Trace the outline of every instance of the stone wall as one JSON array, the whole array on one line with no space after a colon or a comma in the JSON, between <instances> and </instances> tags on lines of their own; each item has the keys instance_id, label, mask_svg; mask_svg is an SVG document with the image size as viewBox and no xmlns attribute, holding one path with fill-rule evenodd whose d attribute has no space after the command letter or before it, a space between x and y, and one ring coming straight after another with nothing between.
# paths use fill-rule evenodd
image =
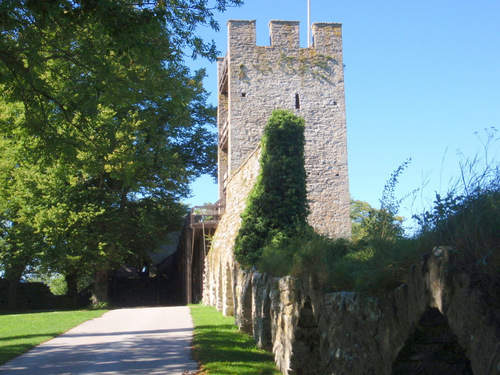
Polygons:
<instances>
[{"instance_id":1,"label":"stone wall","mask_svg":"<svg viewBox=\"0 0 500 375\"><path fill-rule=\"evenodd\" d=\"M241 213L245 210L247 197L256 181L260 167L259 161L261 152L260 147L252 152L244 164L229 178L226 194L226 208L213 238L211 248L205 260L205 268L203 288L203 303L214 306L227 315L234 315L233 292L235 263L233 254L234 242L241 225Z\"/></svg>"},{"instance_id":2,"label":"stone wall","mask_svg":"<svg viewBox=\"0 0 500 375\"><path fill-rule=\"evenodd\" d=\"M468 275L453 272L450 263L451 252L443 248L437 248L433 253L423 257L410 271L409 281L388 294L382 299L367 298L351 292L321 294L307 282L291 278L271 278L260 273L242 271L233 266L234 278L234 306L236 321L241 329L252 333L259 346L273 351L276 362L283 374L344 374L348 375L365 374L472 374L491 375L500 373L500 312L493 309L480 291L475 289ZM425 340L409 345L416 334L429 336Z\"/></svg>"}]
</instances>

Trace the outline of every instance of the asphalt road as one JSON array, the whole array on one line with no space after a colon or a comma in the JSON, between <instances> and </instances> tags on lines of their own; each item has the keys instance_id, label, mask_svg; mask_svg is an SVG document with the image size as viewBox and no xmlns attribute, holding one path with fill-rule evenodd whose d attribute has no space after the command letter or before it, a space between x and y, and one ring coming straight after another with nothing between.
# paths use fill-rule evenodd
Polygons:
<instances>
[{"instance_id":1,"label":"asphalt road","mask_svg":"<svg viewBox=\"0 0 500 375\"><path fill-rule=\"evenodd\" d=\"M108 311L101 317L88 321L57 337L38 346L0 367L0 375L97 374L170 374L168 375L194 374L198 368L198 364L191 358L191 345L193 326L188 306L174 307L131 308Z\"/></svg>"}]
</instances>

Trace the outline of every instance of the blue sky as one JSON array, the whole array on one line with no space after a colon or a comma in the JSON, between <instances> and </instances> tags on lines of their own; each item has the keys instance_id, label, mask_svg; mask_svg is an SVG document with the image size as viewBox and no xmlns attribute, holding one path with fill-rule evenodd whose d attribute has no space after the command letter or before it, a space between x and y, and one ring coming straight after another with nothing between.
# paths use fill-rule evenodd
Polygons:
<instances>
[{"instance_id":1,"label":"blue sky","mask_svg":"<svg viewBox=\"0 0 500 375\"><path fill-rule=\"evenodd\" d=\"M485 129L494 127L500 130L500 1L424 0L311 0L311 22L338 22L343 24L343 38L347 119L350 191L353 198L369 202L373 207L378 207L383 187L393 171L408 158L412 158L412 162L399 179L396 194L399 198L418 188L422 191L403 202L401 212L406 218L431 205L435 192L447 192L450 180L459 175L459 152L470 158L482 150L481 140L487 139ZM222 57L226 53L227 19L255 19L257 23L257 44L269 45L268 21L275 19L301 21L301 46L307 46L307 0L247 0L245 5L217 15L221 30L216 33L207 28L200 28L199 32L205 40L215 40ZM217 201L217 189L208 176L193 183L193 197L186 202L191 205ZM194 70L205 66L208 75L204 85L212 93L210 101L216 105L216 64L198 60L190 64ZM499 162L500 153L498 141L488 153L495 164Z\"/></svg>"}]
</instances>

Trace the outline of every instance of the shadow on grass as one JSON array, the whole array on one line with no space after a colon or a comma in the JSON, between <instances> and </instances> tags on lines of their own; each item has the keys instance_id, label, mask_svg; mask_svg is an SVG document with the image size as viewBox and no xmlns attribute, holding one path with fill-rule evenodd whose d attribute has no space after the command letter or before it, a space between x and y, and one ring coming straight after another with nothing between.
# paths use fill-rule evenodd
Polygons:
<instances>
[{"instance_id":1,"label":"shadow on grass","mask_svg":"<svg viewBox=\"0 0 500 375\"><path fill-rule=\"evenodd\" d=\"M0 337L0 365L1 365L14 358L28 351L34 347L39 343L52 338L60 334L60 332L42 332L44 333L23 335L11 336ZM1 342L14 342L12 343L4 344ZM17 341L18 343L14 343Z\"/></svg>"},{"instance_id":2,"label":"shadow on grass","mask_svg":"<svg viewBox=\"0 0 500 375\"><path fill-rule=\"evenodd\" d=\"M34 345L30 344L13 344L11 345L6 345L1 347L0 356L0 365L1 365L18 356L28 351L34 347Z\"/></svg>"},{"instance_id":3,"label":"shadow on grass","mask_svg":"<svg viewBox=\"0 0 500 375\"><path fill-rule=\"evenodd\" d=\"M279 374L275 366L272 354L256 348L255 343L252 337L246 334L237 331L234 325L226 324L221 325L206 325L196 326L194 341L194 351L196 359L212 374L228 375L231 374Z\"/></svg>"},{"instance_id":4,"label":"shadow on grass","mask_svg":"<svg viewBox=\"0 0 500 375\"><path fill-rule=\"evenodd\" d=\"M25 340L33 338L38 338L43 337L41 338L48 337L54 337L60 334L60 332L42 332L44 333L35 334L31 334L14 336L10 336L0 337L0 342L3 341L21 340ZM2 351L4 350L2 345Z\"/></svg>"}]
</instances>

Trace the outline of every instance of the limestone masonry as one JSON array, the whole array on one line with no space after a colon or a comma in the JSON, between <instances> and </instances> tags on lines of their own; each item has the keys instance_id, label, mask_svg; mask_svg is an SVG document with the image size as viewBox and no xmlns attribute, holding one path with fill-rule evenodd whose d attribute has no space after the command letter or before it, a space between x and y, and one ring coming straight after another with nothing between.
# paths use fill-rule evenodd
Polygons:
<instances>
[{"instance_id":1,"label":"limestone masonry","mask_svg":"<svg viewBox=\"0 0 500 375\"><path fill-rule=\"evenodd\" d=\"M310 48L299 48L299 21L270 21L271 46L256 46L256 21L228 21L228 51L226 57L218 60L219 90L218 125L219 129L219 196L224 201L230 179L258 146L265 125L274 109L286 109L305 119L305 164L308 180L308 198L311 212L308 221L319 233L334 237L346 237L350 235L349 201L345 107L341 25L334 23L315 23L312 27L314 43Z\"/></svg>"},{"instance_id":2,"label":"limestone masonry","mask_svg":"<svg viewBox=\"0 0 500 375\"><path fill-rule=\"evenodd\" d=\"M453 252L446 248L435 248L432 253L426 254L409 270L408 281L380 299L367 297L351 292L342 292L322 294L310 283L289 277L275 278L253 271L235 270L235 320L241 330L251 333L260 347L273 351L276 363L283 374L322 375L395 375L399 374L480 375L500 375L500 333L498 321L498 310L493 308L484 294L475 285L470 275L453 271Z\"/></svg>"}]
</instances>

